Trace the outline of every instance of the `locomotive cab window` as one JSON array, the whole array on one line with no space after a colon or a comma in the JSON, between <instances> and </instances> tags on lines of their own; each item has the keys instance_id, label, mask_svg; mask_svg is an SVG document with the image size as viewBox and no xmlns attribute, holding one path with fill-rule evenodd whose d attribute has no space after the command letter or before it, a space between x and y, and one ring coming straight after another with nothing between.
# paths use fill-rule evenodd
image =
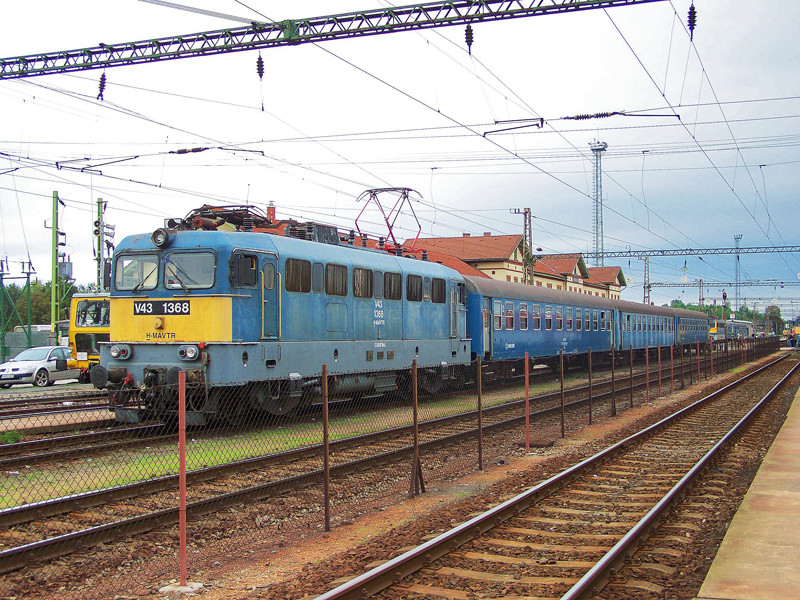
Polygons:
<instances>
[{"instance_id":1,"label":"locomotive cab window","mask_svg":"<svg viewBox=\"0 0 800 600\"><path fill-rule=\"evenodd\" d=\"M285 268L286 274L286 281L285 283L286 291L308 293L311 289L311 265L310 261L290 258L286 260L286 264Z\"/></svg>"},{"instance_id":2,"label":"locomotive cab window","mask_svg":"<svg viewBox=\"0 0 800 600\"><path fill-rule=\"evenodd\" d=\"M138 254L136 255L120 255L115 259L114 283L116 290L127 290L134 291L154 289L157 285L159 260L156 254Z\"/></svg>"},{"instance_id":3,"label":"locomotive cab window","mask_svg":"<svg viewBox=\"0 0 800 600\"><path fill-rule=\"evenodd\" d=\"M215 268L216 261L214 254L210 252L173 252L165 256L164 284L167 289L182 289L186 292L190 289L206 289L214 286ZM255 283L255 266L251 275ZM256 257L250 257L254 262Z\"/></svg>"},{"instance_id":4,"label":"locomotive cab window","mask_svg":"<svg viewBox=\"0 0 800 600\"><path fill-rule=\"evenodd\" d=\"M371 270L360 268L354 268L353 273L353 293L355 297L366 298L371 298L373 295L373 274Z\"/></svg>"},{"instance_id":5,"label":"locomotive cab window","mask_svg":"<svg viewBox=\"0 0 800 600\"><path fill-rule=\"evenodd\" d=\"M347 296L347 267L343 265L329 264L326 267L325 290L328 295Z\"/></svg>"},{"instance_id":6,"label":"locomotive cab window","mask_svg":"<svg viewBox=\"0 0 800 600\"><path fill-rule=\"evenodd\" d=\"M408 275L406 282L406 297L407 301L420 302L422 301L422 277L415 275Z\"/></svg>"}]
</instances>

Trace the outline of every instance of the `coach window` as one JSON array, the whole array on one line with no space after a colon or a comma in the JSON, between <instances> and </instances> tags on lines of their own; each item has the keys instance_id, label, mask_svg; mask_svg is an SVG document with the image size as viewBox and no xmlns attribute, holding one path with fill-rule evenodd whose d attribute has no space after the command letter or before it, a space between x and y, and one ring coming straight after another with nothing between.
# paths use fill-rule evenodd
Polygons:
<instances>
[{"instance_id":1,"label":"coach window","mask_svg":"<svg viewBox=\"0 0 800 600\"><path fill-rule=\"evenodd\" d=\"M388 272L384 274L384 297L388 300L402 300L402 277L400 273Z\"/></svg>"},{"instance_id":2,"label":"coach window","mask_svg":"<svg viewBox=\"0 0 800 600\"><path fill-rule=\"evenodd\" d=\"M625 331L627 332L631 332L631 316L628 312L628 314L626 314L625 325Z\"/></svg>"},{"instance_id":3,"label":"coach window","mask_svg":"<svg viewBox=\"0 0 800 600\"><path fill-rule=\"evenodd\" d=\"M380 271L373 271L373 293L375 298L383 298L384 273Z\"/></svg>"},{"instance_id":4,"label":"coach window","mask_svg":"<svg viewBox=\"0 0 800 600\"><path fill-rule=\"evenodd\" d=\"M415 275L408 275L406 282L406 297L407 301L420 302L422 301L422 277Z\"/></svg>"},{"instance_id":5,"label":"coach window","mask_svg":"<svg viewBox=\"0 0 800 600\"><path fill-rule=\"evenodd\" d=\"M373 295L373 275L372 270L360 268L353 268L353 293L355 297L366 298L371 298Z\"/></svg>"},{"instance_id":6,"label":"coach window","mask_svg":"<svg viewBox=\"0 0 800 600\"><path fill-rule=\"evenodd\" d=\"M540 330L541 326L540 305L537 304L532 306L532 330Z\"/></svg>"},{"instance_id":7,"label":"coach window","mask_svg":"<svg viewBox=\"0 0 800 600\"><path fill-rule=\"evenodd\" d=\"M558 306L555 310L556 318L556 330L563 330L563 307Z\"/></svg>"},{"instance_id":8,"label":"coach window","mask_svg":"<svg viewBox=\"0 0 800 600\"><path fill-rule=\"evenodd\" d=\"M591 331L591 325L590 320L591 310L589 309L585 309L584 312L584 330L588 332L589 331Z\"/></svg>"},{"instance_id":9,"label":"coach window","mask_svg":"<svg viewBox=\"0 0 800 600\"><path fill-rule=\"evenodd\" d=\"M598 316L598 312L597 310L593 310L593 330L598 332L599 328Z\"/></svg>"},{"instance_id":10,"label":"coach window","mask_svg":"<svg viewBox=\"0 0 800 600\"><path fill-rule=\"evenodd\" d=\"M612 329L612 315L611 311L607 311L606 314L606 321L605 330L607 331L611 331Z\"/></svg>"},{"instance_id":11,"label":"coach window","mask_svg":"<svg viewBox=\"0 0 800 600\"><path fill-rule=\"evenodd\" d=\"M286 290L292 292L301 292L306 293L311 291L311 264L309 261L297 259L286 259Z\"/></svg>"},{"instance_id":12,"label":"coach window","mask_svg":"<svg viewBox=\"0 0 800 600\"><path fill-rule=\"evenodd\" d=\"M566 330L568 331L572 331L573 329L573 308L567 306L566 311Z\"/></svg>"},{"instance_id":13,"label":"coach window","mask_svg":"<svg viewBox=\"0 0 800 600\"><path fill-rule=\"evenodd\" d=\"M505 302L505 326L506 330L515 330L514 307L513 302Z\"/></svg>"},{"instance_id":14,"label":"coach window","mask_svg":"<svg viewBox=\"0 0 800 600\"><path fill-rule=\"evenodd\" d=\"M545 306L545 330L552 330L552 306Z\"/></svg>"},{"instance_id":15,"label":"coach window","mask_svg":"<svg viewBox=\"0 0 800 600\"><path fill-rule=\"evenodd\" d=\"M324 292L325 278L325 267L322 263L316 262L312 264L311 283L313 292L320 294Z\"/></svg>"},{"instance_id":16,"label":"coach window","mask_svg":"<svg viewBox=\"0 0 800 600\"><path fill-rule=\"evenodd\" d=\"M431 298L434 303L446 303L446 283L444 279L438 278L434 278L432 281L432 285Z\"/></svg>"},{"instance_id":17,"label":"coach window","mask_svg":"<svg viewBox=\"0 0 800 600\"><path fill-rule=\"evenodd\" d=\"M347 267L343 265L327 264L326 267L325 290L327 295L347 296Z\"/></svg>"},{"instance_id":18,"label":"coach window","mask_svg":"<svg viewBox=\"0 0 800 600\"><path fill-rule=\"evenodd\" d=\"M270 290L274 289L275 285L275 268L274 264L268 262L264 264L262 272L263 276L263 285L265 289Z\"/></svg>"},{"instance_id":19,"label":"coach window","mask_svg":"<svg viewBox=\"0 0 800 600\"><path fill-rule=\"evenodd\" d=\"M167 289L182 289L186 292L190 289L206 289L213 286L215 274L215 255L210 252L172 252L165 257L164 284ZM256 279L256 267L253 266L252 279ZM254 261L256 257L247 257ZM255 280L252 285L256 284Z\"/></svg>"},{"instance_id":20,"label":"coach window","mask_svg":"<svg viewBox=\"0 0 800 600\"><path fill-rule=\"evenodd\" d=\"M576 316L575 317L575 325L576 331L582 331L582 323L583 325L582 316L582 309L578 308L577 308L575 312Z\"/></svg>"},{"instance_id":21,"label":"coach window","mask_svg":"<svg viewBox=\"0 0 800 600\"><path fill-rule=\"evenodd\" d=\"M519 316L520 330L528 330L528 309L526 303L521 303L519 307Z\"/></svg>"},{"instance_id":22,"label":"coach window","mask_svg":"<svg viewBox=\"0 0 800 600\"><path fill-rule=\"evenodd\" d=\"M606 329L605 311L600 311L599 320L600 318L600 330L605 331Z\"/></svg>"},{"instance_id":23,"label":"coach window","mask_svg":"<svg viewBox=\"0 0 800 600\"><path fill-rule=\"evenodd\" d=\"M493 301L493 326L494 330L502 330L502 303L499 301Z\"/></svg>"}]
</instances>

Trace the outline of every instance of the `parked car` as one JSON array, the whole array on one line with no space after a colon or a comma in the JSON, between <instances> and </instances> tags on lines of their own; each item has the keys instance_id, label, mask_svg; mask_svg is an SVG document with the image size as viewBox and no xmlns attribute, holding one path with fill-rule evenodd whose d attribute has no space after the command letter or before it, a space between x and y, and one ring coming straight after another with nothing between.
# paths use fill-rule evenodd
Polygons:
<instances>
[{"instance_id":1,"label":"parked car","mask_svg":"<svg viewBox=\"0 0 800 600\"><path fill-rule=\"evenodd\" d=\"M81 371L77 369L67 369L66 360L70 358L70 348L65 346L41 346L26 349L7 362L0 365L0 388L7 388L14 384L31 383L36 386L41 387L52 385L56 381L73 379L78 380Z\"/></svg>"}]
</instances>

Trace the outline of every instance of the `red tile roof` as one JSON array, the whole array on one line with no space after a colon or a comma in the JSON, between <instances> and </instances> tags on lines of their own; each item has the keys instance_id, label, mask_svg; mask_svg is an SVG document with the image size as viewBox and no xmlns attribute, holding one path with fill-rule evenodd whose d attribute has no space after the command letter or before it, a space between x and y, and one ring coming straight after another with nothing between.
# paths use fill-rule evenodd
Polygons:
<instances>
[{"instance_id":1,"label":"red tile roof","mask_svg":"<svg viewBox=\"0 0 800 600\"><path fill-rule=\"evenodd\" d=\"M440 238L418 238L417 247L439 252L460 258L463 261L507 260L513 256L514 250L522 243L523 235L508 235L494 236L490 235L476 236L466 234L462 237Z\"/></svg>"},{"instance_id":2,"label":"red tile roof","mask_svg":"<svg viewBox=\"0 0 800 600\"><path fill-rule=\"evenodd\" d=\"M610 266L608 267L592 267L588 269L590 277L590 279L598 281L604 284L619 285L627 285L620 266Z\"/></svg>"}]
</instances>

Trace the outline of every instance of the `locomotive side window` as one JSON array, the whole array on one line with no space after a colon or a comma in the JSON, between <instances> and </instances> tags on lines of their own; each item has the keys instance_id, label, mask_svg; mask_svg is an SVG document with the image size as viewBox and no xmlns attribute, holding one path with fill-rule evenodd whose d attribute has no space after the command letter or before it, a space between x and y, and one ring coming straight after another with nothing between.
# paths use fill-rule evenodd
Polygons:
<instances>
[{"instance_id":1,"label":"locomotive side window","mask_svg":"<svg viewBox=\"0 0 800 600\"><path fill-rule=\"evenodd\" d=\"M519 307L519 316L520 330L528 330L528 309L526 303L522 303Z\"/></svg>"},{"instance_id":2,"label":"locomotive side window","mask_svg":"<svg viewBox=\"0 0 800 600\"><path fill-rule=\"evenodd\" d=\"M545 330L552 330L552 306L545 306Z\"/></svg>"},{"instance_id":3,"label":"locomotive side window","mask_svg":"<svg viewBox=\"0 0 800 600\"><path fill-rule=\"evenodd\" d=\"M409 301L418 302L422 302L422 277L415 275L408 275L406 283L406 299Z\"/></svg>"},{"instance_id":4,"label":"locomotive side window","mask_svg":"<svg viewBox=\"0 0 800 600\"><path fill-rule=\"evenodd\" d=\"M493 301L493 324L494 330L502 330L502 303L499 301Z\"/></svg>"},{"instance_id":5,"label":"locomotive side window","mask_svg":"<svg viewBox=\"0 0 800 600\"><path fill-rule=\"evenodd\" d=\"M232 285L239 287L251 287L257 285L257 259L254 255L234 253L229 260L229 275ZM181 286L182 281L179 277L176 282L171 280L170 275L175 279L172 267L168 263L165 269L165 280L167 287L173 288Z\"/></svg>"},{"instance_id":6,"label":"locomotive side window","mask_svg":"<svg viewBox=\"0 0 800 600\"><path fill-rule=\"evenodd\" d=\"M285 285L287 291L307 293L311 291L311 265L310 261L290 258L286 260L286 281Z\"/></svg>"},{"instance_id":7,"label":"locomotive side window","mask_svg":"<svg viewBox=\"0 0 800 600\"><path fill-rule=\"evenodd\" d=\"M559 306L555 308L556 320L556 329L560 331L563 329L563 308Z\"/></svg>"},{"instance_id":8,"label":"locomotive side window","mask_svg":"<svg viewBox=\"0 0 800 600\"><path fill-rule=\"evenodd\" d=\"M375 298L382 298L383 296L384 276L383 272L379 271L375 271L373 275L373 292Z\"/></svg>"},{"instance_id":9,"label":"locomotive side window","mask_svg":"<svg viewBox=\"0 0 800 600\"><path fill-rule=\"evenodd\" d=\"M347 267L343 265L329 264L326 267L325 289L327 294L332 295L343 296L347 296Z\"/></svg>"},{"instance_id":10,"label":"locomotive side window","mask_svg":"<svg viewBox=\"0 0 800 600\"><path fill-rule=\"evenodd\" d=\"M384 297L388 300L402 300L402 276L398 273L394 273L388 272L384 274Z\"/></svg>"},{"instance_id":11,"label":"locomotive side window","mask_svg":"<svg viewBox=\"0 0 800 600\"><path fill-rule=\"evenodd\" d=\"M576 312L575 323L577 332L578 331L582 331L582 322L583 324L582 318L583 320L582 313L582 309L578 308L577 307Z\"/></svg>"},{"instance_id":12,"label":"locomotive side window","mask_svg":"<svg viewBox=\"0 0 800 600\"><path fill-rule=\"evenodd\" d=\"M423 282L423 300L427 302L431 300L431 277L424 277Z\"/></svg>"},{"instance_id":13,"label":"locomotive side window","mask_svg":"<svg viewBox=\"0 0 800 600\"><path fill-rule=\"evenodd\" d=\"M271 263L265 263L263 269L263 284L265 289L270 290L274 289L275 285L275 266Z\"/></svg>"},{"instance_id":14,"label":"locomotive side window","mask_svg":"<svg viewBox=\"0 0 800 600\"><path fill-rule=\"evenodd\" d=\"M513 302L505 302L505 326L506 330L515 330L515 322L514 307Z\"/></svg>"},{"instance_id":15,"label":"locomotive side window","mask_svg":"<svg viewBox=\"0 0 800 600\"><path fill-rule=\"evenodd\" d=\"M446 283L444 279L438 278L434 278L432 281L432 291L431 298L434 303L446 303Z\"/></svg>"},{"instance_id":16,"label":"locomotive side window","mask_svg":"<svg viewBox=\"0 0 800 600\"><path fill-rule=\"evenodd\" d=\"M540 305L532 305L532 330L540 330L541 326Z\"/></svg>"},{"instance_id":17,"label":"locomotive side window","mask_svg":"<svg viewBox=\"0 0 800 600\"><path fill-rule=\"evenodd\" d=\"M215 273L215 255L210 252L172 252L165 257L164 284L167 289L206 289L213 286ZM255 269L253 269L253 279L255 279ZM255 261L254 257L250 258Z\"/></svg>"},{"instance_id":18,"label":"locomotive side window","mask_svg":"<svg viewBox=\"0 0 800 600\"><path fill-rule=\"evenodd\" d=\"M318 262L312 264L311 283L313 292L320 294L324 292L325 272L325 268L323 264Z\"/></svg>"},{"instance_id":19,"label":"locomotive side window","mask_svg":"<svg viewBox=\"0 0 800 600\"><path fill-rule=\"evenodd\" d=\"M141 254L137 255L124 255L117 257L114 271L115 275L114 285L117 290L129 290L134 291L154 289L157 285L159 260L157 255L151 254Z\"/></svg>"},{"instance_id":20,"label":"locomotive side window","mask_svg":"<svg viewBox=\"0 0 800 600\"><path fill-rule=\"evenodd\" d=\"M573 329L573 308L571 307L567 307L566 310L566 330L568 331L572 331Z\"/></svg>"},{"instance_id":21,"label":"locomotive side window","mask_svg":"<svg viewBox=\"0 0 800 600\"><path fill-rule=\"evenodd\" d=\"M371 270L360 268L354 268L353 273L353 293L355 297L366 298L371 298L373 294L373 274Z\"/></svg>"}]
</instances>

